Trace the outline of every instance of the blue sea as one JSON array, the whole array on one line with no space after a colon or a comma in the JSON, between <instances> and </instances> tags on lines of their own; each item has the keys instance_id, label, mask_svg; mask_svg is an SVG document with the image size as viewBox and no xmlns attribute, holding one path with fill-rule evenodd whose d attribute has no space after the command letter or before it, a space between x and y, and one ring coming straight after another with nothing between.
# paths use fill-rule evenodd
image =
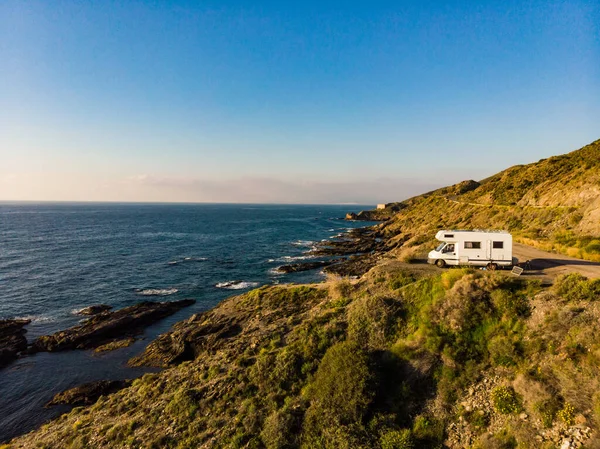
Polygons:
<instances>
[{"instance_id":1,"label":"blue sea","mask_svg":"<svg viewBox=\"0 0 600 449\"><path fill-rule=\"evenodd\" d=\"M150 370L128 368L125 361L139 352L158 334L166 331L175 322L214 306L227 297L266 284L319 281L323 276L318 270L284 275L276 273L277 266L311 259L306 253L318 242L331 239L365 223L347 222L342 219L346 212L356 212L373 206L163 204L76 204L56 203L34 204L0 203L0 318L26 318L33 321L26 327L28 340L75 325L82 319L73 312L86 306L103 303L120 308L145 300L167 301L188 298L196 299L196 304L148 328L142 339L130 347L99 355L89 351L70 351L52 354L42 353L22 358L0 372L0 441L30 430L65 410L60 408L44 409L43 405L57 392L91 380L134 378Z\"/></svg>"}]
</instances>

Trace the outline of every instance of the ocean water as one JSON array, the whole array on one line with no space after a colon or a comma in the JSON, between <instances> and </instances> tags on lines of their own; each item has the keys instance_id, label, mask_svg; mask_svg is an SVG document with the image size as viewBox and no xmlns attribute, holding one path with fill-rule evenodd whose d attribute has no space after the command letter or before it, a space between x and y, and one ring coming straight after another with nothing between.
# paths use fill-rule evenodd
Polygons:
<instances>
[{"instance_id":1,"label":"ocean water","mask_svg":"<svg viewBox=\"0 0 600 449\"><path fill-rule=\"evenodd\" d=\"M150 369L131 369L124 364L128 359L142 350L148 342L175 322L216 305L223 299L261 285L294 282L313 282L323 278L319 271L278 275L274 270L278 266L310 259L306 253L319 241L328 240L366 223L349 222L342 220L346 212L357 212L372 206L234 205L112 204L22 204L0 203L0 318L27 318L33 320L27 327L27 340L77 324L81 319L74 311L93 304L105 303L120 308L145 300L161 301L194 298L197 303L148 328L141 339L130 347L100 355L87 351L70 351L52 354L42 353L22 358L0 372L0 442L30 430L64 410L60 408L44 409L43 405L57 392L91 380L134 378Z\"/></svg>"}]
</instances>

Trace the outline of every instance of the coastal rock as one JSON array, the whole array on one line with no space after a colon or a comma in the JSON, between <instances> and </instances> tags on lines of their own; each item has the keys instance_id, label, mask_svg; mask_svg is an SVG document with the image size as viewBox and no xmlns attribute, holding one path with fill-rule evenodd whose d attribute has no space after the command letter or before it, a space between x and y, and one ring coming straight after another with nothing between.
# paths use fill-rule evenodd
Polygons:
<instances>
[{"instance_id":1,"label":"coastal rock","mask_svg":"<svg viewBox=\"0 0 600 449\"><path fill-rule=\"evenodd\" d=\"M391 203L382 208L371 210L367 210L356 213L351 212L346 214L345 219L353 221L386 221L393 217L395 213L399 212L405 205L398 203Z\"/></svg>"},{"instance_id":2,"label":"coastal rock","mask_svg":"<svg viewBox=\"0 0 600 449\"><path fill-rule=\"evenodd\" d=\"M329 241L318 243L316 249L308 253L315 256L336 256L362 254L384 249L385 245L382 240L371 228L358 228Z\"/></svg>"},{"instance_id":3,"label":"coastal rock","mask_svg":"<svg viewBox=\"0 0 600 449\"><path fill-rule=\"evenodd\" d=\"M285 265L279 267L275 270L280 273L291 273L307 271L315 269L329 266L342 261L344 259L333 259L335 260L321 261L317 261L301 263Z\"/></svg>"},{"instance_id":4,"label":"coastal rock","mask_svg":"<svg viewBox=\"0 0 600 449\"><path fill-rule=\"evenodd\" d=\"M110 340L125 336L130 336L138 333L142 328L176 312L182 308L194 304L196 300L190 299L171 302L144 302L112 312L107 312L93 316L80 325L56 333L52 335L39 337L32 344L30 351L35 352L46 351L51 352L74 349L86 349L98 347Z\"/></svg>"},{"instance_id":5,"label":"coastal rock","mask_svg":"<svg viewBox=\"0 0 600 449\"><path fill-rule=\"evenodd\" d=\"M19 353L27 349L27 341L24 335L26 331L23 327L31 322L30 320L12 319L10 320L0 320L0 368L4 367L16 359Z\"/></svg>"},{"instance_id":6,"label":"coastal rock","mask_svg":"<svg viewBox=\"0 0 600 449\"><path fill-rule=\"evenodd\" d=\"M104 304L97 304L99 305L95 305L89 306L77 311L76 314L81 315L96 315L100 313L105 312L113 308L112 307L112 306Z\"/></svg>"},{"instance_id":7,"label":"coastal rock","mask_svg":"<svg viewBox=\"0 0 600 449\"><path fill-rule=\"evenodd\" d=\"M45 405L48 407L63 404L78 406L90 405L96 402L100 396L111 394L129 386L133 382L130 380L118 380L114 381L102 380L101 381L89 382L67 390L57 394Z\"/></svg>"}]
</instances>

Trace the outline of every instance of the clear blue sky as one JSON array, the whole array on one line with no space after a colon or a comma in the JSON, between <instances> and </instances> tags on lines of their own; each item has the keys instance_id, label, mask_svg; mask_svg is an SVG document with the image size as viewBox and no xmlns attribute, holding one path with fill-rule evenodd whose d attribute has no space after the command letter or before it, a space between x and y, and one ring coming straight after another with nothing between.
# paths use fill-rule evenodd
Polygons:
<instances>
[{"instance_id":1,"label":"clear blue sky","mask_svg":"<svg viewBox=\"0 0 600 449\"><path fill-rule=\"evenodd\" d=\"M0 200L71 200L289 202L368 202L399 200L423 190L468 178L481 179L508 166L574 150L600 137L600 3L596 1L484 1L306 2L26 1L3 0L0 6Z\"/></svg>"}]
</instances>

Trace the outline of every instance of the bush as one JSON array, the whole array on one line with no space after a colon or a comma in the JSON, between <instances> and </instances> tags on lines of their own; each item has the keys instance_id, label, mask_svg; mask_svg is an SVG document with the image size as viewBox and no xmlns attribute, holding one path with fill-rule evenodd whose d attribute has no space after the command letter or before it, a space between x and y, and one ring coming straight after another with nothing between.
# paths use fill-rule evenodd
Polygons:
<instances>
[{"instance_id":1,"label":"bush","mask_svg":"<svg viewBox=\"0 0 600 449\"><path fill-rule=\"evenodd\" d=\"M389 281L388 286L391 290L395 290L405 286L416 281L415 276L410 273L401 271L394 274Z\"/></svg>"},{"instance_id":2,"label":"bush","mask_svg":"<svg viewBox=\"0 0 600 449\"><path fill-rule=\"evenodd\" d=\"M341 342L330 347L325 354L318 368L313 381L306 390L310 403L306 413L303 425L303 447L313 448L359 447L358 443L366 433L362 422L373 395L370 387L371 377L369 370L367 356L357 344L352 342ZM348 445L350 441L355 441L354 445Z\"/></svg>"},{"instance_id":3,"label":"bush","mask_svg":"<svg viewBox=\"0 0 600 449\"><path fill-rule=\"evenodd\" d=\"M335 276L328 275L329 291L328 289L329 296L333 301L348 300L353 292L353 286L351 282L347 279Z\"/></svg>"},{"instance_id":4,"label":"bush","mask_svg":"<svg viewBox=\"0 0 600 449\"><path fill-rule=\"evenodd\" d=\"M565 425L570 426L574 424L575 418L575 411L574 407L570 404L566 403L564 406L557 414L558 417Z\"/></svg>"},{"instance_id":5,"label":"bush","mask_svg":"<svg viewBox=\"0 0 600 449\"><path fill-rule=\"evenodd\" d=\"M600 295L600 280L590 280L586 277L576 273L572 273L559 277L554 284L554 289L557 294L568 300L592 300L597 299Z\"/></svg>"},{"instance_id":6,"label":"bush","mask_svg":"<svg viewBox=\"0 0 600 449\"><path fill-rule=\"evenodd\" d=\"M404 429L402 430L390 430L382 434L380 440L381 449L414 449L414 443L409 429Z\"/></svg>"},{"instance_id":7,"label":"bush","mask_svg":"<svg viewBox=\"0 0 600 449\"><path fill-rule=\"evenodd\" d=\"M311 402L310 408L318 411L324 422L344 424L349 424L361 420L364 413L371 400L371 393L368 388L371 380L368 365L368 360L366 355L358 345L352 342L341 342L329 348L325 354L317 370L314 380L309 387L309 398Z\"/></svg>"},{"instance_id":8,"label":"bush","mask_svg":"<svg viewBox=\"0 0 600 449\"><path fill-rule=\"evenodd\" d=\"M266 418L262 431L260 435L263 442L267 449L282 449L298 445L298 436L301 425L301 412L291 410L290 408L285 407L282 409L274 412Z\"/></svg>"},{"instance_id":9,"label":"bush","mask_svg":"<svg viewBox=\"0 0 600 449\"><path fill-rule=\"evenodd\" d=\"M500 413L506 414L519 413L523 408L520 396L516 393L512 387L502 386L498 386L492 390L491 397L495 410Z\"/></svg>"},{"instance_id":10,"label":"bush","mask_svg":"<svg viewBox=\"0 0 600 449\"><path fill-rule=\"evenodd\" d=\"M396 320L393 311L393 300L372 296L367 296L353 302L348 308L348 338L362 347L367 347L375 349L380 349L386 346L395 329Z\"/></svg>"},{"instance_id":11,"label":"bush","mask_svg":"<svg viewBox=\"0 0 600 449\"><path fill-rule=\"evenodd\" d=\"M556 397L552 397L547 399L534 403L533 407L535 411L539 414L541 420L544 427L548 428L552 427L554 419L560 409L560 405Z\"/></svg>"}]
</instances>

